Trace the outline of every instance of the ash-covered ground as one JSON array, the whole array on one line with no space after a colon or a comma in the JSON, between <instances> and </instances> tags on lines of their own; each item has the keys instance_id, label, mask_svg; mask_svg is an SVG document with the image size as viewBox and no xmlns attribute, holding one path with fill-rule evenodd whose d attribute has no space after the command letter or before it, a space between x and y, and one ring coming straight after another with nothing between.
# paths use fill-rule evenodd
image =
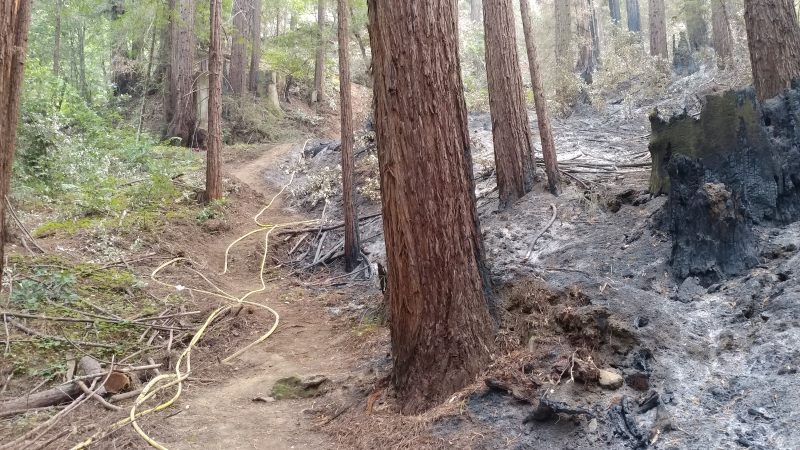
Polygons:
<instances>
[{"instance_id":1,"label":"ash-covered ground","mask_svg":"<svg viewBox=\"0 0 800 450\"><path fill-rule=\"evenodd\" d=\"M503 389L487 387L470 396L462 413L434 422L430 432L444 442L476 448L628 448L701 449L732 448L787 449L800 448L800 286L800 223L778 228L757 229L762 264L746 273L711 286L703 286L697 279L675 280L669 269L672 241L662 222L665 197L652 198L647 192L649 124L646 117L656 104L630 111L611 104L605 116L586 110L554 122L556 141L565 184L564 192L556 198L540 188L506 211L497 212L489 115L476 113L470 117L478 203L488 265L501 298L506 288L535 280L557 296L578 292L582 303L557 305L559 317L575 317L575 322L559 320L547 325L565 338L538 339L535 326L521 339L522 357L505 368L536 395L522 398ZM708 90L714 81L700 73L689 86L686 80L671 89L672 96L656 105L663 110L697 109L697 96L685 92ZM309 161L306 175L340 162L336 146L311 142L286 159L287 168L304 150ZM380 219L367 222L360 235L369 239L364 246L372 263L384 259ZM622 386L601 387L595 377L574 377L576 364L588 362L593 368L622 376ZM331 222L340 220L340 197L332 197L325 213ZM313 253L328 253L342 236L335 231L320 251L306 253L306 263ZM509 310L505 314L531 321L539 313L535 310ZM289 180L287 174L274 168L264 175L279 185ZM364 201L359 205L362 215L381 211L379 205ZM556 219L530 250L533 240L550 221L555 207ZM557 405L551 413L530 419L543 406ZM589 329L595 341L571 339ZM361 148L361 158L375 151L372 143ZM301 175L297 180L299 193L308 177ZM515 332L502 322L501 333ZM321 150L311 157L309 147ZM561 370L565 357L569 371ZM299 198L295 207L304 208Z\"/></svg>"}]
</instances>

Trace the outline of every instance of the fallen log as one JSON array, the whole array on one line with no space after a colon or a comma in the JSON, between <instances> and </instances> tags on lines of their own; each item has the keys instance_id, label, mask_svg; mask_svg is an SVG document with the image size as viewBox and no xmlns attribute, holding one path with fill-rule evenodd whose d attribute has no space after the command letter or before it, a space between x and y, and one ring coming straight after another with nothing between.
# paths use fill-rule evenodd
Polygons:
<instances>
[{"instance_id":1,"label":"fallen log","mask_svg":"<svg viewBox=\"0 0 800 450\"><path fill-rule=\"evenodd\" d=\"M78 372L85 374L71 381L48 390L6 401L0 403L0 418L23 413L27 411L49 407L72 402L84 393L79 383L85 380L95 379L106 376L106 380L102 386L94 391L98 396L107 393L115 394L130 387L130 379L127 374L121 371L114 371L110 374L101 367L100 363L91 357L85 356L78 362Z\"/></svg>"},{"instance_id":2,"label":"fallen log","mask_svg":"<svg viewBox=\"0 0 800 450\"><path fill-rule=\"evenodd\" d=\"M84 392L77 383L73 382L68 384L55 387L51 389L0 403L0 417L3 417L9 413L14 412L24 412L28 410L53 406L73 401ZM89 376L99 376L103 373L103 369L97 361L88 356L81 359L78 364L78 370Z\"/></svg>"}]
</instances>

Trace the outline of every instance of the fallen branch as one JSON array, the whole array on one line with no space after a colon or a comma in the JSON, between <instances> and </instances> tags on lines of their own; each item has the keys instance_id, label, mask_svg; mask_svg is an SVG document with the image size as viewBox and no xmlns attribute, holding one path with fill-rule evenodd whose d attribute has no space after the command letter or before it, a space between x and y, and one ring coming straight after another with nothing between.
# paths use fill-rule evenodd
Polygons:
<instances>
[{"instance_id":1,"label":"fallen branch","mask_svg":"<svg viewBox=\"0 0 800 450\"><path fill-rule=\"evenodd\" d=\"M48 335L29 328L13 320L9 320L9 323L27 334L45 339L48 339L67 343L71 343L73 342L63 337ZM115 345L92 342L80 341L74 341L75 344L86 346L113 349Z\"/></svg>"},{"instance_id":2,"label":"fallen branch","mask_svg":"<svg viewBox=\"0 0 800 450\"><path fill-rule=\"evenodd\" d=\"M42 253L47 253L42 247L40 247L36 241L18 217L14 209L7 196L6 195L5 200L9 212L12 217L17 225L35 247Z\"/></svg>"},{"instance_id":3,"label":"fallen branch","mask_svg":"<svg viewBox=\"0 0 800 450\"><path fill-rule=\"evenodd\" d=\"M134 326L139 327L150 327L166 331L175 330L190 330L182 327L167 327L159 325L151 325L143 323L139 321L128 321L123 319L103 318L98 317L96 318L86 319L66 317L47 316L8 311L0 311L0 315L11 317L48 321L79 323L89 323L102 322Z\"/></svg>"},{"instance_id":4,"label":"fallen branch","mask_svg":"<svg viewBox=\"0 0 800 450\"><path fill-rule=\"evenodd\" d=\"M557 215L557 208L554 204L550 204L553 213L552 217L545 227L536 235L531 244L525 258L526 260L530 260L532 256L534 249L535 245L540 237L552 226L556 219Z\"/></svg>"},{"instance_id":5,"label":"fallen branch","mask_svg":"<svg viewBox=\"0 0 800 450\"><path fill-rule=\"evenodd\" d=\"M76 381L77 386L82 390L84 394L94 399L99 403L106 409L113 411L121 411L123 408L111 404L104 399L96 392L91 390L81 381Z\"/></svg>"},{"instance_id":6,"label":"fallen branch","mask_svg":"<svg viewBox=\"0 0 800 450\"><path fill-rule=\"evenodd\" d=\"M306 228L294 230L289 230L283 231L278 233L278 235L294 235L303 233L320 232L320 233L335 230L344 227L344 222L324 227L320 227ZM359 222L371 219L378 217L382 215L382 213L378 213L366 216L365 216L358 219Z\"/></svg>"}]
</instances>

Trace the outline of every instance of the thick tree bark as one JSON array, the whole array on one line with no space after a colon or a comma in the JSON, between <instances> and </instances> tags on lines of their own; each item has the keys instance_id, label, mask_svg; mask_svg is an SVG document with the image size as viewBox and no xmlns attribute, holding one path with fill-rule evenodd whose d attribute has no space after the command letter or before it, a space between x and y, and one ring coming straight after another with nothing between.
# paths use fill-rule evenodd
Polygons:
<instances>
[{"instance_id":1,"label":"thick tree bark","mask_svg":"<svg viewBox=\"0 0 800 450\"><path fill-rule=\"evenodd\" d=\"M318 0L318 20L319 40L316 53L315 60L314 88L311 100L312 103L323 103L325 98L324 91L324 80L325 60L327 43L325 26L326 4L326 0Z\"/></svg>"},{"instance_id":2,"label":"thick tree bark","mask_svg":"<svg viewBox=\"0 0 800 450\"><path fill-rule=\"evenodd\" d=\"M174 17L171 23L169 81L169 94L167 106L168 137L178 137L182 140L182 144L189 146L193 144L193 137L195 117L195 103L193 97L193 86L195 43L194 27L195 19L195 7L194 0L170 0Z\"/></svg>"},{"instance_id":3,"label":"thick tree bark","mask_svg":"<svg viewBox=\"0 0 800 450\"><path fill-rule=\"evenodd\" d=\"M485 38L485 51L489 98L492 126L497 183L499 192L499 205L501 209L508 208L514 202L532 190L534 182L535 167L531 142L531 134L525 101L516 43L515 19L511 0L483 0L483 7Z\"/></svg>"},{"instance_id":4,"label":"thick tree bark","mask_svg":"<svg viewBox=\"0 0 800 450\"><path fill-rule=\"evenodd\" d=\"M716 55L717 66L721 69L725 69L731 57L733 39L728 14L728 7L725 0L711 0L712 22L713 44Z\"/></svg>"},{"instance_id":5,"label":"thick tree bark","mask_svg":"<svg viewBox=\"0 0 800 450\"><path fill-rule=\"evenodd\" d=\"M449 0L369 0L370 33L375 69L375 118L380 168L388 273L388 300L394 369L392 377L403 413L417 413L441 401L471 382L486 367L493 344L492 325L488 304L488 278L483 278L483 251L475 202L467 114L458 55L456 2Z\"/></svg>"},{"instance_id":6,"label":"thick tree bark","mask_svg":"<svg viewBox=\"0 0 800 450\"><path fill-rule=\"evenodd\" d=\"M354 142L353 129L350 70L349 37L349 11L348 0L338 0L338 38L340 93L341 146L344 219L345 227L345 237L344 250L346 271L351 272L359 265L360 255L358 232L357 213L355 205L353 180L354 164L353 148Z\"/></svg>"},{"instance_id":7,"label":"thick tree bark","mask_svg":"<svg viewBox=\"0 0 800 450\"><path fill-rule=\"evenodd\" d=\"M252 13L251 16L251 51L250 70L248 80L249 90L256 96L258 92L259 74L261 56L261 26L262 4L262 0L251 0Z\"/></svg>"},{"instance_id":8,"label":"thick tree bark","mask_svg":"<svg viewBox=\"0 0 800 450\"><path fill-rule=\"evenodd\" d=\"M481 19L482 5L482 0L469 0L470 10L470 17L471 21L475 24L480 24Z\"/></svg>"},{"instance_id":9,"label":"thick tree bark","mask_svg":"<svg viewBox=\"0 0 800 450\"><path fill-rule=\"evenodd\" d=\"M800 31L792 0L745 0L745 19L755 88L759 99L763 100L774 97L790 86L793 79L800 77Z\"/></svg>"},{"instance_id":10,"label":"thick tree bark","mask_svg":"<svg viewBox=\"0 0 800 450\"><path fill-rule=\"evenodd\" d=\"M250 58L248 54L248 42L251 36L250 29L250 21L247 0L233 0L232 20L234 27L232 35L229 80L232 92L236 95L244 95L246 91L249 71L248 64Z\"/></svg>"},{"instance_id":11,"label":"thick tree bark","mask_svg":"<svg viewBox=\"0 0 800 450\"><path fill-rule=\"evenodd\" d=\"M55 11L54 37L53 58L52 74L58 79L60 70L61 37L62 29L62 16L63 0L56 0Z\"/></svg>"},{"instance_id":12,"label":"thick tree bark","mask_svg":"<svg viewBox=\"0 0 800 450\"><path fill-rule=\"evenodd\" d=\"M12 172L12 167L15 149L19 109L24 73L31 8L31 0L0 0L0 273L2 273L5 260L6 225L5 216L5 198L9 195Z\"/></svg>"},{"instance_id":13,"label":"thick tree bark","mask_svg":"<svg viewBox=\"0 0 800 450\"><path fill-rule=\"evenodd\" d=\"M619 24L621 20L621 15L620 0L608 0L609 5L609 9L613 24Z\"/></svg>"},{"instance_id":14,"label":"thick tree bark","mask_svg":"<svg viewBox=\"0 0 800 450\"><path fill-rule=\"evenodd\" d=\"M220 155L222 144L222 129L221 125L222 115L222 81L222 56L220 52L220 36L222 29L222 0L210 0L210 37L209 60L209 106L207 156L205 201L212 201L222 198L222 188Z\"/></svg>"},{"instance_id":15,"label":"thick tree bark","mask_svg":"<svg viewBox=\"0 0 800 450\"><path fill-rule=\"evenodd\" d=\"M641 20L640 13L639 0L626 0L626 9L628 30L632 32L641 32Z\"/></svg>"},{"instance_id":16,"label":"thick tree bark","mask_svg":"<svg viewBox=\"0 0 800 450\"><path fill-rule=\"evenodd\" d=\"M557 155L547 105L537 53L537 49L532 29L529 0L520 0L520 6L532 87L539 128L542 150L546 173L548 178L548 189L556 196L560 191L560 177L557 160Z\"/></svg>"},{"instance_id":17,"label":"thick tree bark","mask_svg":"<svg viewBox=\"0 0 800 450\"><path fill-rule=\"evenodd\" d=\"M650 46L650 51L651 55L666 58L668 57L668 47L666 27L666 13L664 0L649 0Z\"/></svg>"}]
</instances>

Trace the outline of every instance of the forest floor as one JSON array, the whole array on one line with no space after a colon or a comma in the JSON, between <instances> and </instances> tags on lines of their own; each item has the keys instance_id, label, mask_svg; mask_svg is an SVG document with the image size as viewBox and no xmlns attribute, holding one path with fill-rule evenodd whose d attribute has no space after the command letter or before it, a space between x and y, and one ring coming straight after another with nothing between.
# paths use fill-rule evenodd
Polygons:
<instances>
[{"instance_id":1,"label":"forest floor","mask_svg":"<svg viewBox=\"0 0 800 450\"><path fill-rule=\"evenodd\" d=\"M336 254L340 230L271 236L266 290L252 298L273 307L281 317L276 332L266 340L225 365L219 360L258 338L275 323L272 315L250 306L215 323L192 353L192 375L174 406L137 421L149 435L170 448L569 448L582 449L605 448L796 448L799 395L800 274L800 225L759 230L762 264L746 274L711 286L672 278L669 271L671 239L660 214L666 199L647 196L648 103L634 112L612 107L605 117L584 111L554 123L566 184L559 198L538 189L505 212L498 212L492 172L491 125L486 114L470 115L479 210L488 263L501 309L493 363L469 386L435 409L414 418L400 415L387 378L391 369L389 334L383 323L382 297L371 267L346 278ZM315 138L277 145L237 146L224 150L228 196L223 216L200 224L193 220L176 221L157 235L148 250L162 257L184 256L224 290L241 295L258 286L263 244L256 236L232 249L229 273L221 275L226 250L233 241L256 228L253 219L285 185L291 184L260 219L275 224L324 218L328 225L340 219L340 198L334 194L327 206L306 202L310 189L324 189L318 177L340 157L331 139L336 135L335 117L330 117ZM67 448L126 415L128 410L112 413L89 401L54 430L52 448ZM172 292L188 310L199 309L203 317L222 302L183 289L176 292L147 280L161 260L143 260L132 267L146 290L160 298ZM372 265L384 258L379 218L363 222L364 247ZM48 413L34 412L0 421L0 435L14 436L49 417ZM99 442L97 448L142 448L147 445L128 426ZM56 236L38 240L47 251L58 253L85 245ZM162 280L193 289L201 281L176 268ZM29 379L17 377L8 384L8 397L30 391ZM368 131L357 150L361 162L375 153ZM679 110L693 94L678 94L660 103ZM380 211L375 203L363 199L359 206L362 217ZM176 354L159 348L153 359L173 364ZM308 160L301 171L288 175L302 155ZM707 80L697 79L693 92L707 88Z\"/></svg>"}]
</instances>

